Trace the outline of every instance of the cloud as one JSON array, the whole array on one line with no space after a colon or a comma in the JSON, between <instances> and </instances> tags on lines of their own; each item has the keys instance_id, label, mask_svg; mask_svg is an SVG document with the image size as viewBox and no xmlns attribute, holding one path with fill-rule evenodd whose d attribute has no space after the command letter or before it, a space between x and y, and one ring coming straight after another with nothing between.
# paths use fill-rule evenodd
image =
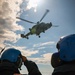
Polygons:
<instances>
[{"instance_id":1,"label":"cloud","mask_svg":"<svg viewBox=\"0 0 75 75\"><path fill-rule=\"evenodd\" d=\"M21 50L22 54L26 56L30 56L34 54L37 54L38 53L37 49L36 51L26 50Z\"/></svg>"},{"instance_id":2,"label":"cloud","mask_svg":"<svg viewBox=\"0 0 75 75\"><path fill-rule=\"evenodd\" d=\"M25 46L16 46L6 43L7 47L6 45L6 49L10 48L14 48L20 50L22 54L23 55L27 57L29 57L34 54L37 54L38 52L38 50L32 51L34 50L29 49Z\"/></svg>"},{"instance_id":3,"label":"cloud","mask_svg":"<svg viewBox=\"0 0 75 75\"><path fill-rule=\"evenodd\" d=\"M37 49L42 50L40 49L45 49L45 47L40 47Z\"/></svg>"},{"instance_id":4,"label":"cloud","mask_svg":"<svg viewBox=\"0 0 75 75\"><path fill-rule=\"evenodd\" d=\"M42 64L40 63L45 64L50 64L50 60L51 60L52 53L45 53L47 54L43 54L42 57L38 58L28 58L31 60L36 61L34 62L38 63Z\"/></svg>"},{"instance_id":5,"label":"cloud","mask_svg":"<svg viewBox=\"0 0 75 75\"><path fill-rule=\"evenodd\" d=\"M4 41L6 40L12 42L16 42L19 38L20 40L20 38L19 34L16 34L16 31L19 30L20 30L20 31L24 29L21 25L16 24L17 19L16 18L17 12L20 11L20 7L19 7L22 2L22 0L0 0L0 46L3 46Z\"/></svg>"},{"instance_id":6,"label":"cloud","mask_svg":"<svg viewBox=\"0 0 75 75\"><path fill-rule=\"evenodd\" d=\"M1 43L0 41L0 46L3 46L4 41L6 40L14 43L18 41L20 38L19 34L18 34L15 32L19 30L20 31L24 30L24 28L20 25L19 25L15 22L19 20L15 18L17 17L15 16L19 16L23 13L20 11L22 11L26 10L24 8L27 8L27 10L29 6L30 8L28 9L34 8L34 12L36 10L37 4L38 2L34 0L34 2L31 0L24 0L26 1L22 0L0 0L0 39ZM19 7L23 4L24 4L23 8L21 7ZM31 4L33 5L30 5Z\"/></svg>"},{"instance_id":7,"label":"cloud","mask_svg":"<svg viewBox=\"0 0 75 75\"><path fill-rule=\"evenodd\" d=\"M39 50L35 50L35 51L27 48L26 46L16 46L9 44L7 44L7 48L6 46L5 50L9 48L13 48L17 49L21 51L22 55L26 56L28 60L31 60L37 63L42 64L50 64L50 60L51 60L52 53L46 53L41 55L41 56L34 58L36 57L30 57L35 54L36 56L38 52L39 54Z\"/></svg>"},{"instance_id":8,"label":"cloud","mask_svg":"<svg viewBox=\"0 0 75 75\"><path fill-rule=\"evenodd\" d=\"M33 54L37 54L38 52L38 50L36 50L34 51L25 47L20 47L16 46L18 47L14 47L20 50L22 54L23 55L27 57L29 57L33 55Z\"/></svg>"},{"instance_id":9,"label":"cloud","mask_svg":"<svg viewBox=\"0 0 75 75\"><path fill-rule=\"evenodd\" d=\"M43 46L52 45L56 42L53 41L49 41L49 42L40 43L38 44L34 44L33 47L39 47Z\"/></svg>"},{"instance_id":10,"label":"cloud","mask_svg":"<svg viewBox=\"0 0 75 75\"><path fill-rule=\"evenodd\" d=\"M26 0L27 2L26 10L29 10L33 8L35 13L37 10L38 5L42 2L44 1L41 0Z\"/></svg>"},{"instance_id":11,"label":"cloud","mask_svg":"<svg viewBox=\"0 0 75 75\"><path fill-rule=\"evenodd\" d=\"M9 41L10 42L15 43L20 39L20 35L15 32L19 30L20 31L24 29L22 26L17 24L16 21L18 21L16 18L16 16L20 16L21 13L19 12L23 9L20 9L20 5L24 2L21 0L0 0L0 47L2 47L6 46L6 49L12 47L13 47L20 50L24 56L25 55L27 57L29 58L27 59L31 59L38 63L48 63L50 61L51 53L44 54L39 58L40 57L36 58L30 58L31 55L39 53L39 50L34 50L35 47L41 47L38 49L42 49L46 47L42 47L45 46L50 45L55 43L53 42L49 42L41 43L33 45L34 48L32 50L27 48L28 47L23 46L25 47L21 46L14 46L8 43L5 43L5 41ZM32 7L34 6L31 6L30 9L33 8L36 10L36 6ZM26 7L30 6L29 5L29 1L27 5Z\"/></svg>"}]
</instances>

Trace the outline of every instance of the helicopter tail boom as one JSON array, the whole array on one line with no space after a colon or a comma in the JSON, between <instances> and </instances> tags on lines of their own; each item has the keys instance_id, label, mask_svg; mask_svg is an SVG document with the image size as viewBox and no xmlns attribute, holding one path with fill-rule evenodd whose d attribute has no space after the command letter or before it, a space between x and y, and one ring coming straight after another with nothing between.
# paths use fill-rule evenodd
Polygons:
<instances>
[{"instance_id":1,"label":"helicopter tail boom","mask_svg":"<svg viewBox=\"0 0 75 75\"><path fill-rule=\"evenodd\" d=\"M31 32L30 32L26 34L21 34L21 37L24 38L29 39L29 37L27 36L31 35Z\"/></svg>"},{"instance_id":2,"label":"helicopter tail boom","mask_svg":"<svg viewBox=\"0 0 75 75\"><path fill-rule=\"evenodd\" d=\"M21 37L24 38L28 39L28 36L27 36L23 34L21 34Z\"/></svg>"}]
</instances>

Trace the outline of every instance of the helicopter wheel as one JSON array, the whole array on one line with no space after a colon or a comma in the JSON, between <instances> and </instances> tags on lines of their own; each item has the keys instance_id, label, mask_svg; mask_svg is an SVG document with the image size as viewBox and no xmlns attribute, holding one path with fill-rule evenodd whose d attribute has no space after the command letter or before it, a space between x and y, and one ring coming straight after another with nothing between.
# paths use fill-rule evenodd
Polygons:
<instances>
[{"instance_id":1,"label":"helicopter wheel","mask_svg":"<svg viewBox=\"0 0 75 75\"><path fill-rule=\"evenodd\" d=\"M40 36L39 37L40 39Z\"/></svg>"},{"instance_id":2,"label":"helicopter wheel","mask_svg":"<svg viewBox=\"0 0 75 75\"><path fill-rule=\"evenodd\" d=\"M25 38L30 39L28 37Z\"/></svg>"},{"instance_id":3,"label":"helicopter wheel","mask_svg":"<svg viewBox=\"0 0 75 75\"><path fill-rule=\"evenodd\" d=\"M31 28L28 29L31 31Z\"/></svg>"}]
</instances>

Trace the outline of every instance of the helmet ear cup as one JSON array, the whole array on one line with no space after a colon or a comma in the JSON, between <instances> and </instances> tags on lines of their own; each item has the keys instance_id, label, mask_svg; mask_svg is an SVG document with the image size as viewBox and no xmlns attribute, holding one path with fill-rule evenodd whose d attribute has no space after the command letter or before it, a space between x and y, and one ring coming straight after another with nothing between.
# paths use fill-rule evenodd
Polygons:
<instances>
[{"instance_id":1,"label":"helmet ear cup","mask_svg":"<svg viewBox=\"0 0 75 75\"><path fill-rule=\"evenodd\" d=\"M59 51L60 47L58 43L57 42L56 47Z\"/></svg>"},{"instance_id":2,"label":"helmet ear cup","mask_svg":"<svg viewBox=\"0 0 75 75\"><path fill-rule=\"evenodd\" d=\"M22 60L21 56L18 56L16 63L17 67L21 69L22 64Z\"/></svg>"},{"instance_id":3,"label":"helmet ear cup","mask_svg":"<svg viewBox=\"0 0 75 75\"><path fill-rule=\"evenodd\" d=\"M59 56L59 52L55 53L53 53L51 59L51 64L53 68L57 67L61 65L62 65L63 62L61 61Z\"/></svg>"}]
</instances>

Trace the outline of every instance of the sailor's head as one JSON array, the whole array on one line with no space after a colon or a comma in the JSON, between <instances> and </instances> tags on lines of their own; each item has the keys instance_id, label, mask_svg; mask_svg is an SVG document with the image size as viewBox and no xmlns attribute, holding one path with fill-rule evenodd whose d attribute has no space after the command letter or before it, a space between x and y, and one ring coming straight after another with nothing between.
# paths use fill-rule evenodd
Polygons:
<instances>
[{"instance_id":1,"label":"sailor's head","mask_svg":"<svg viewBox=\"0 0 75 75\"><path fill-rule=\"evenodd\" d=\"M70 61L75 60L75 34L72 34L67 36L61 37L56 46L58 50L60 53L60 58L65 61Z\"/></svg>"},{"instance_id":2,"label":"sailor's head","mask_svg":"<svg viewBox=\"0 0 75 75\"><path fill-rule=\"evenodd\" d=\"M2 53L1 58L1 62L8 61L16 64L18 68L21 68L22 64L22 56L20 51L16 49L12 48L10 48L6 50Z\"/></svg>"}]
</instances>

